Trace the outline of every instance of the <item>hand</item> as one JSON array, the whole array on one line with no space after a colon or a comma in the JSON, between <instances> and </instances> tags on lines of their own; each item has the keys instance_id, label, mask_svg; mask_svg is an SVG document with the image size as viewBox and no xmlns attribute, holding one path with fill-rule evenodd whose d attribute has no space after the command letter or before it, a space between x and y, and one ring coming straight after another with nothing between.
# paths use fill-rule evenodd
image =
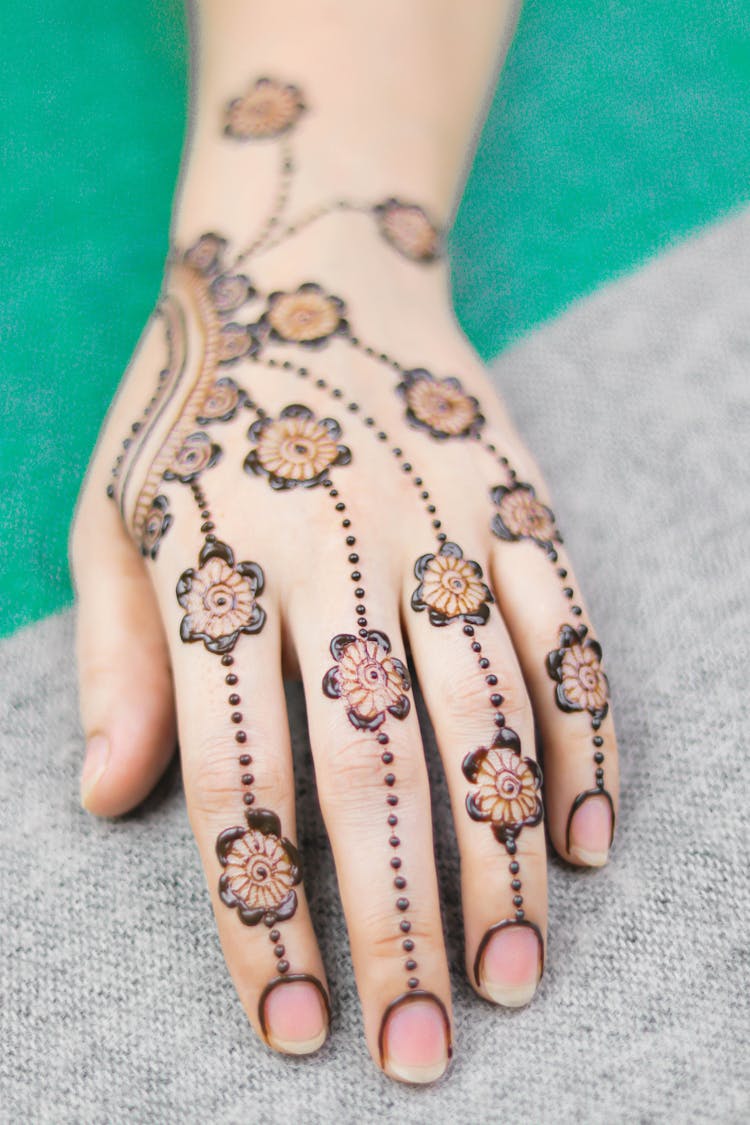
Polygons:
<instances>
[{"instance_id":1,"label":"hand","mask_svg":"<svg viewBox=\"0 0 750 1125\"><path fill-rule=\"evenodd\" d=\"M547 927L544 815L556 851L573 863L599 865L607 860L617 804L616 747L601 652L554 517L548 488L451 315L440 234L426 208L395 197L324 200L285 220L279 213L295 168L284 139L302 115L303 97L295 88L263 79L226 109L229 139L277 136L280 184L271 218L245 243L235 213L223 228L219 209L209 231L187 204L177 219L178 239L159 302L107 420L80 501L71 544L78 593L81 706L89 747L82 797L92 813L116 816L140 802L174 751L176 717L187 801L230 973L253 1027L276 1050L299 1054L316 1050L328 1033L327 985L305 899L302 858L295 847L294 786L281 671L302 674L321 805L333 848L371 1054L392 1077L427 1082L442 1074L450 1055L450 987L440 919L425 766L411 689L418 674L446 770L461 855L467 975L482 997L513 1007L529 1002L541 976ZM535 721L544 747L544 789L535 746Z\"/></svg>"}]
</instances>

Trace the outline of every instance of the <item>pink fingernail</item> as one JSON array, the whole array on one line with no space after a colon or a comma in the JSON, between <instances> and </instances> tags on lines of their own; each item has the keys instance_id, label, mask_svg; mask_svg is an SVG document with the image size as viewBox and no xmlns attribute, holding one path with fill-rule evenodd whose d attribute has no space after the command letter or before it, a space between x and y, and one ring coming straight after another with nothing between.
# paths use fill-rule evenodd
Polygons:
<instances>
[{"instance_id":1,"label":"pink fingernail","mask_svg":"<svg viewBox=\"0 0 750 1125\"><path fill-rule=\"evenodd\" d=\"M261 1023L269 1043L275 1049L286 1054L305 1055L316 1051L324 1042L327 1036L329 1023L327 1004L320 986L309 980L289 980L276 981L261 1000Z\"/></svg>"},{"instance_id":2,"label":"pink fingernail","mask_svg":"<svg viewBox=\"0 0 750 1125\"><path fill-rule=\"evenodd\" d=\"M590 866L603 866L607 861L613 833L613 815L609 797L604 794L595 793L585 796L573 813L568 828L568 851L570 856L580 863Z\"/></svg>"},{"instance_id":3,"label":"pink fingernail","mask_svg":"<svg viewBox=\"0 0 750 1125\"><path fill-rule=\"evenodd\" d=\"M509 1007L519 1007L528 1004L535 992L543 971L543 949L541 936L535 926L516 923L505 923L489 931L479 949L477 960L477 978L494 1002Z\"/></svg>"},{"instance_id":4,"label":"pink fingernail","mask_svg":"<svg viewBox=\"0 0 750 1125\"><path fill-rule=\"evenodd\" d=\"M437 999L428 995L417 997L407 995L390 1007L385 1016L380 1038L382 1066L390 1076L405 1082L420 1084L428 1083L436 1080L445 1072L451 1053L449 1024L447 1014Z\"/></svg>"},{"instance_id":5,"label":"pink fingernail","mask_svg":"<svg viewBox=\"0 0 750 1125\"><path fill-rule=\"evenodd\" d=\"M106 736L98 733L91 736L87 741L85 758L81 776L80 787L82 805L87 808L87 802L91 794L106 770L110 753L110 744Z\"/></svg>"}]
</instances>

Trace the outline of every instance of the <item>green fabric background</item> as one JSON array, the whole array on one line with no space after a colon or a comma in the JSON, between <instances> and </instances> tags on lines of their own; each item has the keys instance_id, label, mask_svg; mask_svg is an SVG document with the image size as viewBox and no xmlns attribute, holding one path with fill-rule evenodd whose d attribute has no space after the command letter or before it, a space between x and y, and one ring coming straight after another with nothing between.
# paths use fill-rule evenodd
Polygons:
<instances>
[{"instance_id":1,"label":"green fabric background","mask_svg":"<svg viewBox=\"0 0 750 1125\"><path fill-rule=\"evenodd\" d=\"M183 128L188 55L182 7L178 0L110 0L105 6L79 0L4 0L0 10L0 104L3 122L0 245L4 281L0 317L0 489L3 499L0 635L62 607L72 599L66 561L66 535L76 493L105 409L158 291ZM485 358L601 283L747 199L750 168L750 28L746 0L527 0L478 151L453 236L456 305L463 325Z\"/></svg>"}]
</instances>

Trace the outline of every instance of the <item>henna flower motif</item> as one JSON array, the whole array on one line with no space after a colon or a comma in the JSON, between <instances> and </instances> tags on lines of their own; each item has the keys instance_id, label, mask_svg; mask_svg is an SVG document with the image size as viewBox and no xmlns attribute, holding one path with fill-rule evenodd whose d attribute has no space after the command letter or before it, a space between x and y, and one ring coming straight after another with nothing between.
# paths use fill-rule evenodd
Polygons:
<instances>
[{"instance_id":1,"label":"henna flower motif","mask_svg":"<svg viewBox=\"0 0 750 1125\"><path fill-rule=\"evenodd\" d=\"M221 447L213 443L205 432L200 431L189 435L169 466L163 473L164 480L178 480L183 483L188 484L195 480L202 472L216 464L221 455Z\"/></svg>"},{"instance_id":2,"label":"henna flower motif","mask_svg":"<svg viewBox=\"0 0 750 1125\"><path fill-rule=\"evenodd\" d=\"M406 694L410 687L407 669L402 661L390 655L391 645L389 638L382 632L370 630L364 639L343 633L333 638L330 649L337 664L328 670L323 680L323 692L330 698L342 698L347 706L347 715L351 723L359 729L375 730L382 725L388 713L399 719L405 718L410 709L410 702Z\"/></svg>"},{"instance_id":3,"label":"henna flower motif","mask_svg":"<svg viewBox=\"0 0 750 1125\"><path fill-rule=\"evenodd\" d=\"M282 837L280 821L276 813L260 809L246 812L247 828L239 826L227 829L219 835L216 845L217 855L224 870L219 881L219 895L226 905L237 909L241 921L246 925L256 925L262 920L269 925L292 917L297 908L297 896L294 888L302 879L301 863L297 850L288 839Z\"/></svg>"},{"instance_id":4,"label":"henna flower motif","mask_svg":"<svg viewBox=\"0 0 750 1125\"><path fill-rule=\"evenodd\" d=\"M196 417L196 422L201 425L207 425L213 422L228 422L234 417L239 407L245 400L245 395L231 378L223 377L216 380L214 384L208 390L202 402Z\"/></svg>"},{"instance_id":5,"label":"henna flower motif","mask_svg":"<svg viewBox=\"0 0 750 1125\"><path fill-rule=\"evenodd\" d=\"M504 728L497 736L489 749L483 747L468 755L462 764L464 775L477 788L467 795L467 810L472 819L479 821L489 821L496 838L511 851L515 851L515 839L524 827L537 825L542 820L543 806L540 793L542 781L541 771L535 760L521 756L518 735L509 728Z\"/></svg>"},{"instance_id":6,"label":"henna flower motif","mask_svg":"<svg viewBox=\"0 0 750 1125\"><path fill-rule=\"evenodd\" d=\"M254 355L258 349L258 343L251 326L230 322L223 326L220 334L219 353L219 362L226 365L234 362L247 355Z\"/></svg>"},{"instance_id":7,"label":"henna flower motif","mask_svg":"<svg viewBox=\"0 0 750 1125\"><path fill-rule=\"evenodd\" d=\"M244 96L231 101L226 108L224 130L227 135L238 140L264 139L277 137L287 131L294 125L305 108L300 92L296 86L283 83L264 77L257 80Z\"/></svg>"},{"instance_id":8,"label":"henna flower motif","mask_svg":"<svg viewBox=\"0 0 750 1125\"><path fill-rule=\"evenodd\" d=\"M552 542L563 542L555 526L555 518L551 510L539 501L536 497L534 488L528 484L518 482L509 487L497 486L491 490L491 497L498 510L492 522L492 531L499 538L509 541L518 541L525 538L532 539L546 550L553 562L557 560L557 555Z\"/></svg>"},{"instance_id":9,"label":"henna flower motif","mask_svg":"<svg viewBox=\"0 0 750 1125\"><path fill-rule=\"evenodd\" d=\"M255 562L242 562L235 564L233 553L228 545L218 541L207 541L200 553L198 570L189 568L180 577L176 590L177 601L186 612L180 624L180 635L183 642L202 641L208 651L219 654L226 653L232 649L241 633L254 634L262 629L266 617L265 612L257 603L256 598L263 592L264 580L262 569Z\"/></svg>"},{"instance_id":10,"label":"henna flower motif","mask_svg":"<svg viewBox=\"0 0 750 1125\"><path fill-rule=\"evenodd\" d=\"M494 600L488 586L482 580L483 572L478 563L463 558L463 552L457 544L446 541L437 554L426 554L417 559L414 570L420 584L412 595L411 604L415 611L429 610L430 623L437 626L446 625L455 620L461 619L470 624L485 625L489 615L489 604Z\"/></svg>"},{"instance_id":11,"label":"henna flower motif","mask_svg":"<svg viewBox=\"0 0 750 1125\"><path fill-rule=\"evenodd\" d=\"M266 476L273 489L289 489L297 486L312 487L320 483L333 466L343 466L351 461L351 453L348 447L337 443L342 431L338 423L330 418L317 419L311 410L302 405L295 404L285 407L278 419L264 418L254 423L248 431L248 437L257 445L246 457L244 467L247 472Z\"/></svg>"},{"instance_id":12,"label":"henna flower motif","mask_svg":"<svg viewBox=\"0 0 750 1125\"><path fill-rule=\"evenodd\" d=\"M184 258L185 262L200 273L207 275L214 273L218 270L221 257L227 245L227 240L212 232L208 232L201 236L185 253Z\"/></svg>"},{"instance_id":13,"label":"henna flower motif","mask_svg":"<svg viewBox=\"0 0 750 1125\"><path fill-rule=\"evenodd\" d=\"M551 678L557 681L556 698L558 706L565 712L588 711L597 725L604 719L608 711L608 680L601 667L602 651L598 642L587 638L588 629L584 624L577 629L569 625L563 625L560 630L559 647L547 655L547 669Z\"/></svg>"},{"instance_id":14,"label":"henna flower motif","mask_svg":"<svg viewBox=\"0 0 750 1125\"><path fill-rule=\"evenodd\" d=\"M161 541L173 522L173 516L168 512L169 502L165 496L161 495L155 497L146 516L140 543L141 554L152 559L156 559Z\"/></svg>"},{"instance_id":15,"label":"henna flower motif","mask_svg":"<svg viewBox=\"0 0 750 1125\"><path fill-rule=\"evenodd\" d=\"M460 381L453 377L438 379L425 369L414 369L403 373L403 379L396 389L403 395L407 405L406 418L413 427L425 429L434 437L440 439L469 436L478 433L484 422L484 418L480 412L478 400L463 391Z\"/></svg>"},{"instance_id":16,"label":"henna flower motif","mask_svg":"<svg viewBox=\"0 0 750 1125\"><path fill-rule=\"evenodd\" d=\"M307 347L320 347L336 334L347 335L349 330L348 322L344 319L345 303L338 297L326 294L317 283L305 283L292 293L275 292L270 295L267 309L261 318L260 323L268 326L270 339L277 342L294 343Z\"/></svg>"},{"instance_id":17,"label":"henna flower motif","mask_svg":"<svg viewBox=\"0 0 750 1125\"><path fill-rule=\"evenodd\" d=\"M223 316L231 314L256 295L255 290L246 276L222 274L214 279L210 286L211 297L216 311Z\"/></svg>"},{"instance_id":18,"label":"henna flower motif","mask_svg":"<svg viewBox=\"0 0 750 1125\"><path fill-rule=\"evenodd\" d=\"M420 206L405 203L395 198L391 198L373 208L382 235L393 247L406 257L414 261L427 262L434 260L438 255L440 248L440 238L437 230Z\"/></svg>"}]
</instances>

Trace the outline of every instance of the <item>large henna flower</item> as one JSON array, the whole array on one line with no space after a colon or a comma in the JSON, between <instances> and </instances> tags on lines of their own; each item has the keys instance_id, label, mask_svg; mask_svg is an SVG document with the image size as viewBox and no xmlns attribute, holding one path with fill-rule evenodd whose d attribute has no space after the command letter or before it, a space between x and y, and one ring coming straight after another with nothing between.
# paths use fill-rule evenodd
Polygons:
<instances>
[{"instance_id":1,"label":"large henna flower","mask_svg":"<svg viewBox=\"0 0 750 1125\"><path fill-rule=\"evenodd\" d=\"M210 286L210 292L215 310L221 316L229 315L255 296L256 292L246 275L238 275L222 274L213 280Z\"/></svg>"},{"instance_id":2,"label":"large henna flower","mask_svg":"<svg viewBox=\"0 0 750 1125\"><path fill-rule=\"evenodd\" d=\"M373 207L381 234L395 249L411 260L428 263L436 258L440 249L440 238L438 232L421 207L401 201L395 198L391 198Z\"/></svg>"},{"instance_id":3,"label":"large henna flower","mask_svg":"<svg viewBox=\"0 0 750 1125\"><path fill-rule=\"evenodd\" d=\"M248 827L232 827L221 833L216 842L217 855L224 870L219 881L219 895L227 906L236 908L241 921L246 925L256 925L262 920L269 925L292 917L297 907L297 896L294 888L302 879L301 863L297 850L288 839L281 836L280 820L276 814L268 810L250 810L246 814Z\"/></svg>"},{"instance_id":4,"label":"large henna flower","mask_svg":"<svg viewBox=\"0 0 750 1125\"><path fill-rule=\"evenodd\" d=\"M514 842L523 827L539 824L543 814L543 805L540 793L542 781L541 771L535 760L521 756L518 735L508 727L499 732L490 748L483 747L468 755L462 763L463 774L477 788L467 795L467 811L474 820L489 821L496 838L512 851L516 850Z\"/></svg>"},{"instance_id":5,"label":"large henna flower","mask_svg":"<svg viewBox=\"0 0 750 1125\"><path fill-rule=\"evenodd\" d=\"M271 488L288 489L296 486L313 487L322 481L333 466L343 466L351 461L351 453L348 447L338 443L342 431L338 423L330 418L317 419L311 410L302 405L294 404L283 409L278 419L264 418L254 423L248 431L248 436L257 445L246 457L244 467L247 472L267 476Z\"/></svg>"},{"instance_id":6,"label":"large henna flower","mask_svg":"<svg viewBox=\"0 0 750 1125\"><path fill-rule=\"evenodd\" d=\"M359 729L375 730L384 722L387 712L399 719L405 718L410 709L410 702L406 694L410 687L408 672L402 661L390 655L391 647L389 638L382 632L370 630L363 639L344 633L333 638L330 649L337 664L328 670L323 680L323 691L330 698L342 698L347 706L347 715L351 723Z\"/></svg>"},{"instance_id":7,"label":"large henna flower","mask_svg":"<svg viewBox=\"0 0 750 1125\"><path fill-rule=\"evenodd\" d=\"M428 610L431 624L441 626L460 619L470 624L485 625L489 615L489 604L494 600L488 586L482 580L483 572L478 563L464 558L461 548L455 543L445 542L437 554L425 554L417 560L414 570L420 584L412 595L411 604L415 611Z\"/></svg>"},{"instance_id":8,"label":"large henna flower","mask_svg":"<svg viewBox=\"0 0 750 1125\"><path fill-rule=\"evenodd\" d=\"M165 480L178 480L183 483L188 484L195 480L203 471L213 466L218 460L221 455L221 447L211 441L208 435L201 431L192 434L187 437L163 475Z\"/></svg>"},{"instance_id":9,"label":"large henna flower","mask_svg":"<svg viewBox=\"0 0 750 1125\"><path fill-rule=\"evenodd\" d=\"M227 245L227 240L212 232L208 232L201 236L186 252L184 256L185 262L200 273L210 275L218 270L221 258Z\"/></svg>"},{"instance_id":10,"label":"large henna flower","mask_svg":"<svg viewBox=\"0 0 750 1125\"><path fill-rule=\"evenodd\" d=\"M559 647L547 655L547 669L551 678L557 681L556 700L559 707L566 712L588 711L597 725L604 719L608 711L608 680L601 667L602 651L598 642L587 638L588 629L584 624L577 629L569 625L563 625L560 630Z\"/></svg>"},{"instance_id":11,"label":"large henna flower","mask_svg":"<svg viewBox=\"0 0 750 1125\"><path fill-rule=\"evenodd\" d=\"M254 634L260 631L265 621L265 612L255 600L263 591L264 579L262 570L256 562L235 563L232 550L228 545L218 541L207 541L200 553L198 570L190 568L181 575L176 590L177 601L186 612L181 621L180 636L184 642L202 641L210 652L222 654L232 649L241 633Z\"/></svg>"},{"instance_id":12,"label":"large henna flower","mask_svg":"<svg viewBox=\"0 0 750 1125\"><path fill-rule=\"evenodd\" d=\"M238 409L246 399L245 394L230 377L223 377L218 379L208 389L196 415L196 422L201 425L207 425L213 422L227 422L233 419Z\"/></svg>"},{"instance_id":13,"label":"large henna flower","mask_svg":"<svg viewBox=\"0 0 750 1125\"><path fill-rule=\"evenodd\" d=\"M168 509L170 504L164 495L159 495L154 498L146 515L140 542L140 551L143 556L156 559L161 541L174 520Z\"/></svg>"},{"instance_id":14,"label":"large henna flower","mask_svg":"<svg viewBox=\"0 0 750 1125\"><path fill-rule=\"evenodd\" d=\"M477 399L465 393L459 380L453 376L438 380L428 370L418 368L403 373L402 381L397 388L407 402L406 418L413 427L425 429L434 437L440 439L469 436L478 433L484 422Z\"/></svg>"},{"instance_id":15,"label":"large henna flower","mask_svg":"<svg viewBox=\"0 0 750 1125\"><path fill-rule=\"evenodd\" d=\"M555 518L551 510L537 499L534 488L528 484L518 482L509 487L497 486L491 490L491 497L498 510L492 522L492 531L499 538L509 541L518 541L525 538L532 539L546 550L554 562L558 558L552 542L563 542L555 526Z\"/></svg>"},{"instance_id":16,"label":"large henna flower","mask_svg":"<svg viewBox=\"0 0 750 1125\"><path fill-rule=\"evenodd\" d=\"M295 86L264 77L257 80L244 96L231 100L225 111L225 133L234 139L243 140L265 139L277 137L287 131L294 125L305 108L300 92Z\"/></svg>"},{"instance_id":17,"label":"large henna flower","mask_svg":"<svg viewBox=\"0 0 750 1125\"><path fill-rule=\"evenodd\" d=\"M306 347L319 347L335 335L348 335L349 326L345 317L345 304L340 298L327 294L317 283L305 283L293 292L287 293L279 291L271 294L268 300L268 306L258 324L268 326L270 340L277 342L294 343Z\"/></svg>"}]
</instances>

